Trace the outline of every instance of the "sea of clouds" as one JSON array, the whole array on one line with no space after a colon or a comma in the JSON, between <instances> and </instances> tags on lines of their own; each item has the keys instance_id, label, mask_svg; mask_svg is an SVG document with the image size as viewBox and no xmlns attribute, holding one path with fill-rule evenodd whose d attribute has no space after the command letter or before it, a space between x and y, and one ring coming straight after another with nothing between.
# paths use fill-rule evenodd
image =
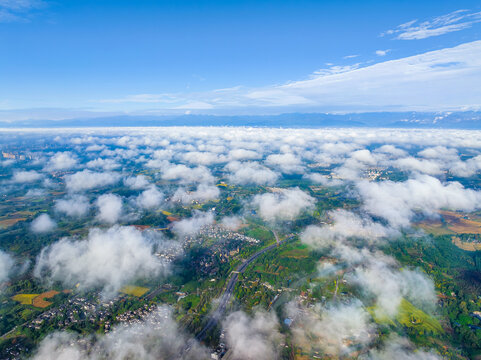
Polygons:
<instances>
[{"instance_id":1,"label":"sea of clouds","mask_svg":"<svg viewBox=\"0 0 481 360\"><path fill-rule=\"evenodd\" d=\"M295 320L292 330L296 344L303 346L312 341L330 356L343 356L360 347L365 357L375 359L401 358L412 359L431 359L437 356L429 352L418 351L403 337L391 337L383 345L370 348L376 341L377 328L365 306L366 299L375 304L375 311L379 316L396 317L402 299L406 299L427 312L435 312L436 299L433 281L421 270L405 268L381 251L381 245L407 231L418 216L436 218L440 209L471 211L481 209L481 192L470 187L470 179L479 175L481 168L481 132L454 130L206 128L167 128L27 130L10 130L0 133L0 139L8 143L17 137L53 143L58 150L34 148L31 160L21 162L6 160L0 164L9 176L2 183L2 195L21 190L32 198L54 190L65 194L53 201L51 208L30 221L26 230L42 236L54 232L61 221L86 221L90 229L87 235L80 237L62 237L46 247L31 261L34 275L46 282L59 282L69 286L79 283L85 289L100 289L105 297L114 296L122 286L136 279L163 276L172 270L154 254L216 221L216 210L194 212L172 225L173 240L154 232L140 231L122 224L140 218L150 211L170 208L175 204L186 204L219 199L222 190L216 185L219 181L244 186L262 186L241 202L242 210L218 220L230 228L238 228L244 215L253 211L272 228L283 226L316 209L316 197L295 185L281 188L276 187L283 178L307 179L313 185L335 188L360 206L352 208L331 210L327 215L329 222L307 226L300 236L302 242L336 260L319 264L319 275L328 277L340 270L345 271L348 284L359 289L359 295L348 304L328 303L306 309L293 302L286 309ZM236 312L227 315L222 324L234 359L275 359L282 338L279 321L274 315L259 310L251 314ZM157 332L148 344L137 336L150 329L151 319L133 329L121 328L114 334L96 337L93 341L99 352L110 358L124 359L137 350L137 358L151 359L154 353L178 354L180 340L190 337L178 329L167 308L161 308L164 315L162 325L171 330ZM56 333L43 340L36 355L37 359L64 358L88 359L96 356L71 346L71 335ZM0 252L0 283L13 279L25 268L20 265L26 260L5 249ZM369 181L365 175L375 167L400 172L403 176L396 180ZM122 352L112 344L125 336L133 349ZM197 343L186 358L203 358L206 350ZM137 194L126 196L113 190L125 186ZM150 170L149 176L132 171L133 167Z\"/></svg>"}]
</instances>

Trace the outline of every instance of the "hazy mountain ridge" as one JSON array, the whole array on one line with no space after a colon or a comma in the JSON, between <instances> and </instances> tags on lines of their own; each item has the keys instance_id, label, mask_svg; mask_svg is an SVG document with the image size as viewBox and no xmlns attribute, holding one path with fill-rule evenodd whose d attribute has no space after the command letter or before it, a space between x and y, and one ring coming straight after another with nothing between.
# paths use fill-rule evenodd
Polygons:
<instances>
[{"instance_id":1,"label":"hazy mountain ridge","mask_svg":"<svg viewBox=\"0 0 481 360\"><path fill-rule=\"evenodd\" d=\"M35 127L50 127L54 128L67 127L126 127L163 126L237 126L270 127L308 128L323 127L382 127L405 128L445 128L468 129L481 129L481 112L475 111L467 111L465 112L447 112L443 113L427 112L383 112L339 114L311 113L289 113L277 115L240 115L230 116L208 115L165 115L159 116L131 115L88 118L80 118L60 120L30 120L10 122L0 122L0 128Z\"/></svg>"}]
</instances>

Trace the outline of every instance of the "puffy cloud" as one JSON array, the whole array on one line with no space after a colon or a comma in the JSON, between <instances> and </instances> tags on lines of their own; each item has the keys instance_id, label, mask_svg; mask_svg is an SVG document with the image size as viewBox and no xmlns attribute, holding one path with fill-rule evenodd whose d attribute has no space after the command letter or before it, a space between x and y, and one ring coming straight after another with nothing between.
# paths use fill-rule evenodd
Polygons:
<instances>
[{"instance_id":1,"label":"puffy cloud","mask_svg":"<svg viewBox=\"0 0 481 360\"><path fill-rule=\"evenodd\" d=\"M99 197L96 202L97 208L98 206L99 211L96 218L100 221L112 224L118 221L121 216L123 211L122 206L122 198L114 194L104 194Z\"/></svg>"},{"instance_id":2,"label":"puffy cloud","mask_svg":"<svg viewBox=\"0 0 481 360\"><path fill-rule=\"evenodd\" d=\"M326 307L317 306L311 309L302 309L292 305L288 308L289 314L294 320L292 331L296 344L303 348L320 348L326 355L339 357L345 356L359 347L364 348L372 342L375 334L375 327L368 313L359 301L354 301L349 304L342 304L330 305Z\"/></svg>"},{"instance_id":3,"label":"puffy cloud","mask_svg":"<svg viewBox=\"0 0 481 360\"><path fill-rule=\"evenodd\" d=\"M168 167L163 170L162 178L166 180L177 180L181 183L187 184L192 183L212 183L215 179L207 168L203 166L200 166L193 168L188 167L182 164L177 165L172 165Z\"/></svg>"},{"instance_id":4,"label":"puffy cloud","mask_svg":"<svg viewBox=\"0 0 481 360\"><path fill-rule=\"evenodd\" d=\"M87 169L73 174L66 177L66 186L68 190L73 191L83 191L99 187L102 187L115 184L120 180L120 175L116 173L110 172L98 173L100 172L93 172Z\"/></svg>"},{"instance_id":5,"label":"puffy cloud","mask_svg":"<svg viewBox=\"0 0 481 360\"><path fill-rule=\"evenodd\" d=\"M458 182L443 183L439 180L433 177L426 175L421 175L403 182L382 181L384 182L372 182L362 181L357 184L357 188L364 202L363 208L372 214L388 221L391 225L396 227L403 226L409 226L410 220L414 215L415 211L419 211L427 215L432 215L442 208L448 208L454 210L472 211L480 207L481 199L481 192L470 189L466 189Z\"/></svg>"},{"instance_id":6,"label":"puffy cloud","mask_svg":"<svg viewBox=\"0 0 481 360\"><path fill-rule=\"evenodd\" d=\"M43 189L29 189L25 195L25 197L39 197L46 196L47 194L47 192Z\"/></svg>"},{"instance_id":7,"label":"puffy cloud","mask_svg":"<svg viewBox=\"0 0 481 360\"><path fill-rule=\"evenodd\" d=\"M18 171L13 174L12 181L18 183L29 183L37 181L43 178L43 175L33 170L29 171Z\"/></svg>"},{"instance_id":8,"label":"puffy cloud","mask_svg":"<svg viewBox=\"0 0 481 360\"><path fill-rule=\"evenodd\" d=\"M450 167L449 166L449 171L453 174L457 176L466 177L472 176L481 171L481 155L477 155L465 161L459 161L452 163Z\"/></svg>"},{"instance_id":9,"label":"puffy cloud","mask_svg":"<svg viewBox=\"0 0 481 360\"><path fill-rule=\"evenodd\" d=\"M164 196L157 188L157 187L153 185L151 186L145 190L137 197L136 201L139 206L145 209L151 209L157 207L162 203Z\"/></svg>"},{"instance_id":10,"label":"puffy cloud","mask_svg":"<svg viewBox=\"0 0 481 360\"><path fill-rule=\"evenodd\" d=\"M48 336L41 342L33 360L97 360L101 359L122 360L135 358L141 360L168 359L193 359L206 360L210 358L207 349L183 332L173 319L172 310L166 306L161 306L141 322L130 325L119 325L106 335L91 336L83 339L88 347L80 346L78 342L79 337L67 332L57 332Z\"/></svg>"},{"instance_id":11,"label":"puffy cloud","mask_svg":"<svg viewBox=\"0 0 481 360\"><path fill-rule=\"evenodd\" d=\"M315 199L308 194L298 188L293 188L289 189L282 189L275 193L267 193L254 196L251 203L259 209L259 214L263 219L268 221L285 220L293 220L299 216L304 211L314 209Z\"/></svg>"},{"instance_id":12,"label":"puffy cloud","mask_svg":"<svg viewBox=\"0 0 481 360\"><path fill-rule=\"evenodd\" d=\"M223 156L219 156L218 154L210 152L200 152L197 151L193 152L188 152L183 155L182 158L186 161L192 164L199 165L210 165L218 163L225 162L226 158Z\"/></svg>"},{"instance_id":13,"label":"puffy cloud","mask_svg":"<svg viewBox=\"0 0 481 360\"><path fill-rule=\"evenodd\" d=\"M120 164L115 161L116 160L111 159L107 159L97 158L97 159L87 162L86 166L90 168L101 168L108 171L116 169L120 167Z\"/></svg>"},{"instance_id":14,"label":"puffy cloud","mask_svg":"<svg viewBox=\"0 0 481 360\"><path fill-rule=\"evenodd\" d=\"M8 254L7 253L0 250L0 284L8 280L9 276L10 275L15 263L12 257Z\"/></svg>"},{"instance_id":15,"label":"puffy cloud","mask_svg":"<svg viewBox=\"0 0 481 360\"><path fill-rule=\"evenodd\" d=\"M396 157L402 157L407 155L406 151L403 150L396 147L392 145L383 145L376 149L375 148L375 152L383 153Z\"/></svg>"},{"instance_id":16,"label":"puffy cloud","mask_svg":"<svg viewBox=\"0 0 481 360\"><path fill-rule=\"evenodd\" d=\"M239 161L237 160L250 160L259 159L261 156L258 152L241 148L237 148L239 149L234 149L228 152L228 158L231 160Z\"/></svg>"},{"instance_id":17,"label":"puffy cloud","mask_svg":"<svg viewBox=\"0 0 481 360\"><path fill-rule=\"evenodd\" d=\"M268 313L261 311L254 312L252 318L240 310L229 315L222 324L225 331L227 344L232 354L232 359L245 360L265 360L277 358L279 341L280 342L282 337L279 331L279 324L277 318L273 312Z\"/></svg>"},{"instance_id":18,"label":"puffy cloud","mask_svg":"<svg viewBox=\"0 0 481 360\"><path fill-rule=\"evenodd\" d=\"M418 155L425 158L432 159L440 159L446 161L455 161L459 159L458 152L456 149L452 148L448 148L444 146L437 146L435 147L430 147L418 152Z\"/></svg>"},{"instance_id":19,"label":"puffy cloud","mask_svg":"<svg viewBox=\"0 0 481 360\"><path fill-rule=\"evenodd\" d=\"M172 231L182 237L184 236L191 235L199 231L202 226L209 225L214 222L214 214L211 212L205 212L195 211L193 216L190 218L183 219L179 221L174 223L172 227Z\"/></svg>"},{"instance_id":20,"label":"puffy cloud","mask_svg":"<svg viewBox=\"0 0 481 360\"><path fill-rule=\"evenodd\" d=\"M179 201L185 204L190 203L193 201L205 202L211 200L217 199L220 195L220 191L218 187L214 185L203 184L199 184L196 190L188 192L181 188L176 191L172 197L172 201Z\"/></svg>"},{"instance_id":21,"label":"puffy cloud","mask_svg":"<svg viewBox=\"0 0 481 360\"><path fill-rule=\"evenodd\" d=\"M147 188L150 184L146 176L142 175L136 175L138 176L129 177L124 179L124 184L132 189L136 190L143 189Z\"/></svg>"},{"instance_id":22,"label":"puffy cloud","mask_svg":"<svg viewBox=\"0 0 481 360\"><path fill-rule=\"evenodd\" d=\"M58 152L53 155L49 160L44 170L50 171L67 170L72 168L77 165L77 159L72 153L68 152Z\"/></svg>"},{"instance_id":23,"label":"puffy cloud","mask_svg":"<svg viewBox=\"0 0 481 360\"><path fill-rule=\"evenodd\" d=\"M222 225L228 229L233 230L237 230L242 224L242 219L237 216L230 216L222 218L221 223Z\"/></svg>"},{"instance_id":24,"label":"puffy cloud","mask_svg":"<svg viewBox=\"0 0 481 360\"><path fill-rule=\"evenodd\" d=\"M342 209L340 209L329 212L329 216L334 223L322 227L314 225L308 226L301 235L301 240L310 246L322 249L334 244L337 240L341 240L345 238L361 238L373 242L377 242L384 238L397 235L397 231L382 225L366 216L361 216Z\"/></svg>"},{"instance_id":25,"label":"puffy cloud","mask_svg":"<svg viewBox=\"0 0 481 360\"><path fill-rule=\"evenodd\" d=\"M237 161L233 161L226 165L226 170L231 172L228 176L228 181L235 184L244 185L250 184L261 185L270 185L274 184L277 180L279 176L277 173L266 167L261 165L256 162L246 162L242 163Z\"/></svg>"},{"instance_id":26,"label":"puffy cloud","mask_svg":"<svg viewBox=\"0 0 481 360\"><path fill-rule=\"evenodd\" d=\"M104 295L114 295L123 285L143 277L147 278L156 276L167 271L167 265L154 255L155 247L161 245L160 239L155 238L149 233L142 233L133 227L125 227L115 226L105 230L99 229L90 230L87 238L77 241L68 238L64 238L42 250L37 260L34 273L37 277L61 282L67 286L72 286L78 283L81 289L102 288Z\"/></svg>"},{"instance_id":27,"label":"puffy cloud","mask_svg":"<svg viewBox=\"0 0 481 360\"><path fill-rule=\"evenodd\" d=\"M76 217L81 217L86 215L90 208L90 204L88 198L82 195L73 195L64 199L60 199L55 201L55 210L61 213L63 213L69 216Z\"/></svg>"},{"instance_id":28,"label":"puffy cloud","mask_svg":"<svg viewBox=\"0 0 481 360\"><path fill-rule=\"evenodd\" d=\"M56 227L56 223L52 220L48 214L42 214L35 218L32 222L30 228L35 233L46 233L51 231Z\"/></svg>"},{"instance_id":29,"label":"puffy cloud","mask_svg":"<svg viewBox=\"0 0 481 360\"><path fill-rule=\"evenodd\" d=\"M376 314L380 317L386 317L393 318L397 315L399 307L403 298L405 298L419 306L425 309L433 310L436 300L433 281L421 272L404 269L399 271L382 261L372 259L366 264L357 268L353 274L347 277L351 281L359 285L362 291L374 296L376 307Z\"/></svg>"},{"instance_id":30,"label":"puffy cloud","mask_svg":"<svg viewBox=\"0 0 481 360\"><path fill-rule=\"evenodd\" d=\"M440 357L432 352L429 352L418 349L406 339L395 335L391 335L380 349L372 349L364 358L371 360L389 360L393 359L406 360L440 360Z\"/></svg>"},{"instance_id":31,"label":"puffy cloud","mask_svg":"<svg viewBox=\"0 0 481 360\"><path fill-rule=\"evenodd\" d=\"M289 173L302 172L303 168L301 165L301 161L298 157L291 153L285 153L283 154L275 154L269 155L266 159L265 163L269 165L278 166L281 170L281 171L285 173Z\"/></svg>"},{"instance_id":32,"label":"puffy cloud","mask_svg":"<svg viewBox=\"0 0 481 360\"><path fill-rule=\"evenodd\" d=\"M366 149L365 149L355 151L351 154L351 158L360 162L371 165L375 165L377 161L376 160L373 156L370 151Z\"/></svg>"},{"instance_id":33,"label":"puffy cloud","mask_svg":"<svg viewBox=\"0 0 481 360\"><path fill-rule=\"evenodd\" d=\"M417 159L413 157L408 157L400 159L393 162L393 166L401 170L418 172L430 175L438 175L442 174L441 164L436 161L421 159Z\"/></svg>"}]
</instances>

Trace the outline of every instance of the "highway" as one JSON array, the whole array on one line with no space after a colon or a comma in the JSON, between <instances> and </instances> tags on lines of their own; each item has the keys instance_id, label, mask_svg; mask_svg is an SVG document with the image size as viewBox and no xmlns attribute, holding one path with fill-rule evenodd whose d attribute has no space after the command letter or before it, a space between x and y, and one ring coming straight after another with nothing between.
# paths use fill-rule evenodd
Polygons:
<instances>
[{"instance_id":1,"label":"highway","mask_svg":"<svg viewBox=\"0 0 481 360\"><path fill-rule=\"evenodd\" d=\"M220 299L219 304L217 308L211 315L209 319L203 329L196 335L196 339L200 341L204 339L206 335L217 323L222 317L229 302L232 296L236 283L238 279L238 274L243 273L248 266L262 254L275 248L291 238L287 238L283 240L279 240L277 233L274 232L276 243L262 249L255 253L241 264L237 267L235 271L232 271L230 278Z\"/></svg>"}]
</instances>

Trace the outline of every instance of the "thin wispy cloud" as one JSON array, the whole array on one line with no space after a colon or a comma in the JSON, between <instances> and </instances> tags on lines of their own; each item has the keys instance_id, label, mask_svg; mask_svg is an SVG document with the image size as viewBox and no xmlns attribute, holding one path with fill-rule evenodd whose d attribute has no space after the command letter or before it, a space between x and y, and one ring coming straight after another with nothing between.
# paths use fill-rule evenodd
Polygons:
<instances>
[{"instance_id":1,"label":"thin wispy cloud","mask_svg":"<svg viewBox=\"0 0 481 360\"><path fill-rule=\"evenodd\" d=\"M300 109L316 111L377 111L381 110L396 111L443 111L477 109L481 101L481 92L478 85L481 81L481 41L475 41L457 46L394 60L384 61L371 65L356 64L347 66L334 66L316 71L304 80L256 88L236 87L221 91L214 90L205 92L152 95L137 95L116 99L103 100L103 102L122 103L144 103L148 99L159 99L159 109L206 110L229 110L233 111L248 108L263 112L293 110ZM377 55L382 57L390 50L378 50ZM160 99L169 99L169 104L161 104Z\"/></svg>"},{"instance_id":2,"label":"thin wispy cloud","mask_svg":"<svg viewBox=\"0 0 481 360\"><path fill-rule=\"evenodd\" d=\"M377 50L376 49L375 54L379 56L384 56L388 54L391 50L389 49L385 49L387 50Z\"/></svg>"},{"instance_id":3,"label":"thin wispy cloud","mask_svg":"<svg viewBox=\"0 0 481 360\"><path fill-rule=\"evenodd\" d=\"M28 21L31 15L31 12L41 9L47 6L47 2L40 0L0 0L0 23L11 22L21 22Z\"/></svg>"},{"instance_id":4,"label":"thin wispy cloud","mask_svg":"<svg viewBox=\"0 0 481 360\"><path fill-rule=\"evenodd\" d=\"M381 34L381 36L392 35L396 35L395 39L404 40L414 40L425 39L430 37L437 36L469 28L475 24L481 22L481 12L471 12L467 10L458 10L448 14L436 17L430 20L419 23L418 20L413 20L398 26L394 29L389 30Z\"/></svg>"}]
</instances>

